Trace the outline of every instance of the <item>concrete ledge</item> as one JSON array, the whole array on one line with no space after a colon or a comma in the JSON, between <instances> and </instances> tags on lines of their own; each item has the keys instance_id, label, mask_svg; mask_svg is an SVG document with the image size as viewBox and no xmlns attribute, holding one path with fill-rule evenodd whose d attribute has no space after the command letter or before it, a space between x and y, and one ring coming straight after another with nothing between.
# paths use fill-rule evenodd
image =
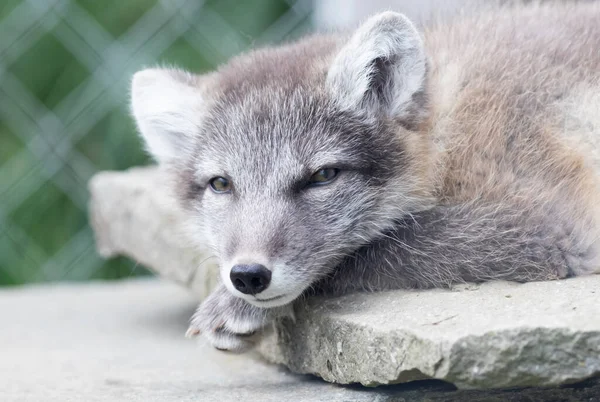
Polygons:
<instances>
[{"instance_id":1,"label":"concrete ledge","mask_svg":"<svg viewBox=\"0 0 600 402\"><path fill-rule=\"evenodd\" d=\"M313 299L298 309L296 322L279 322L258 349L268 360L286 365L295 372L316 374L331 382L369 385L388 384L431 378L452 382L461 389L556 385L575 382L600 374L600 275L561 281L529 284L493 283L480 286L462 286L451 290L415 291L398 291L375 294L359 294L330 299ZM92 195L91 215L101 253L106 256L124 254L134 258L163 275L191 288L200 300L215 284L216 266L201 264L207 256L202 250L193 250L183 236L184 215L169 200L165 184L165 176L154 167L119 173L103 173L95 177L90 184Z\"/></svg>"}]
</instances>

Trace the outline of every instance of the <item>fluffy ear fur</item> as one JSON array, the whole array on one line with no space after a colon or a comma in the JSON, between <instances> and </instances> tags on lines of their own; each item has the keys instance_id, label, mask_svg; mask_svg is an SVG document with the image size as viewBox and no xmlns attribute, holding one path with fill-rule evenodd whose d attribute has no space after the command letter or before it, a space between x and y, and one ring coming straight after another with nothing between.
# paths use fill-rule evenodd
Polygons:
<instances>
[{"instance_id":1,"label":"fluffy ear fur","mask_svg":"<svg viewBox=\"0 0 600 402\"><path fill-rule=\"evenodd\" d=\"M147 69L138 72L133 76L131 92L131 108L139 130L145 142L147 150L159 163L167 163L182 156L192 143L192 139L198 135L202 112L205 102L199 84L200 77L179 70L169 69Z\"/></svg>"},{"instance_id":2,"label":"fluffy ear fur","mask_svg":"<svg viewBox=\"0 0 600 402\"><path fill-rule=\"evenodd\" d=\"M414 118L420 105L414 103L424 103L427 67L426 56L422 40L418 32L408 18L401 14L393 12L386 12L373 16L361 25L335 58L327 76L327 85L343 108L367 112L370 115L382 115L392 118Z\"/></svg>"}]
</instances>

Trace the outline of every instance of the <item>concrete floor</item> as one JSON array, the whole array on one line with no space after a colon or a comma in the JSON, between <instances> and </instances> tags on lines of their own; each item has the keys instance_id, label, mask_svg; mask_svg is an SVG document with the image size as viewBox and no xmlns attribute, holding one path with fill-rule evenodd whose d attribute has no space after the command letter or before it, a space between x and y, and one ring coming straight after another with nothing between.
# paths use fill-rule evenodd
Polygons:
<instances>
[{"instance_id":1,"label":"concrete floor","mask_svg":"<svg viewBox=\"0 0 600 402\"><path fill-rule=\"evenodd\" d=\"M282 368L264 363L251 355L238 356L216 351L202 343L184 338L187 321L197 303L183 289L164 281L146 279L129 281L50 285L0 289L0 401L146 401L337 401L451 401L456 400L487 401L600 400L600 384L596 381L569 389L510 391L464 393L453 391L453 386L431 382L368 389L356 386L344 387L326 383L314 377L291 374Z\"/></svg>"},{"instance_id":2,"label":"concrete floor","mask_svg":"<svg viewBox=\"0 0 600 402\"><path fill-rule=\"evenodd\" d=\"M298 399L321 401L344 400L372 400L373 396L363 391L327 384L313 377L294 375L281 368L264 363L249 355L239 356L219 352L202 343L184 338L187 321L197 303L180 288L157 279L111 283L65 284L0 290L0 308L3 329L0 334L0 401L134 401L241 400L282 401L293 395Z\"/></svg>"}]
</instances>

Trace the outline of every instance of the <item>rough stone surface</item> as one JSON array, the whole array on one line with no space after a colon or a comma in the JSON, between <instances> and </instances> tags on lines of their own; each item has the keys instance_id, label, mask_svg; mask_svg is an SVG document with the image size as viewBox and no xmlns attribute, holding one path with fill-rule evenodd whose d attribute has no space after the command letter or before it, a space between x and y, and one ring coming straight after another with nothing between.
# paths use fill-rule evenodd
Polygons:
<instances>
[{"instance_id":1,"label":"rough stone surface","mask_svg":"<svg viewBox=\"0 0 600 402\"><path fill-rule=\"evenodd\" d=\"M89 181L89 189L91 194L90 221L96 235L97 250L104 257L126 255L164 276L191 289L201 299L207 296L216 283L218 268L205 250L193 248L186 234L183 215L171 196L166 182L167 178L157 167L133 168L126 172L101 172Z\"/></svg>"},{"instance_id":2,"label":"rough stone surface","mask_svg":"<svg viewBox=\"0 0 600 402\"><path fill-rule=\"evenodd\" d=\"M575 382L600 374L600 275L553 282L523 284L503 283L462 286L451 290L413 291L398 291L374 294L358 294L329 299L313 299L298 308L296 322L279 322L258 349L270 361L284 364L295 372L315 374L331 382L369 385L388 384L432 378L450 382L461 388L489 388L556 385ZM155 168L134 170L124 173L103 173L92 181L92 214L101 252L105 255L127 254L164 275L190 287L201 300L214 283L216 271L213 266L198 268L206 257L177 239L184 223L182 215L165 194L164 177Z\"/></svg>"},{"instance_id":3,"label":"rough stone surface","mask_svg":"<svg viewBox=\"0 0 600 402\"><path fill-rule=\"evenodd\" d=\"M296 372L316 374L329 381L341 383L359 382L365 385L387 384L429 378L443 379L461 388L488 388L561 384L583 379L600 373L600 276L559 281L527 284L494 283L478 286L465 286L451 290L437 290L424 292L398 291L373 294L360 294L331 299L314 299L298 309L296 323L282 322L266 342L263 352L270 360L285 364Z\"/></svg>"},{"instance_id":4,"label":"rough stone surface","mask_svg":"<svg viewBox=\"0 0 600 402\"><path fill-rule=\"evenodd\" d=\"M253 355L238 356L216 351L207 345L183 338L188 316L196 305L196 299L173 284L152 279L115 282L50 285L0 289L0 306L3 328L0 335L0 402L127 401L160 402L181 401L357 401L417 401L529 402L546 401L600 401L600 381L592 380L566 388L482 391L457 391L449 384L433 381L372 388L328 384L315 377L293 374L278 366L266 364Z\"/></svg>"}]
</instances>

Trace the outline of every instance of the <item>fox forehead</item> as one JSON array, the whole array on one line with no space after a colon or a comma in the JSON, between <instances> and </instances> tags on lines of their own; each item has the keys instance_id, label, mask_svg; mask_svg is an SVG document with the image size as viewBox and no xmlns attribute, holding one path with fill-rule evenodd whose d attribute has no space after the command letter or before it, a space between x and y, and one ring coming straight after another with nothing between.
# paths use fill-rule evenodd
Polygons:
<instances>
[{"instance_id":1,"label":"fox forehead","mask_svg":"<svg viewBox=\"0 0 600 402\"><path fill-rule=\"evenodd\" d=\"M198 181L203 181L216 174L228 174L257 180L256 174L265 175L270 171L276 170L279 174L293 180L325 167L336 167L354 170L370 175L383 176L394 173L382 171L388 159L391 163L386 166L397 166L402 163L402 150L399 139L380 133L386 129L379 124L370 124L351 114L339 110L325 97L320 95L310 88L297 87L292 89L280 88L276 90L270 88L250 91L244 95L237 93L233 96L222 96L214 102L205 119L193 162Z\"/></svg>"}]
</instances>

